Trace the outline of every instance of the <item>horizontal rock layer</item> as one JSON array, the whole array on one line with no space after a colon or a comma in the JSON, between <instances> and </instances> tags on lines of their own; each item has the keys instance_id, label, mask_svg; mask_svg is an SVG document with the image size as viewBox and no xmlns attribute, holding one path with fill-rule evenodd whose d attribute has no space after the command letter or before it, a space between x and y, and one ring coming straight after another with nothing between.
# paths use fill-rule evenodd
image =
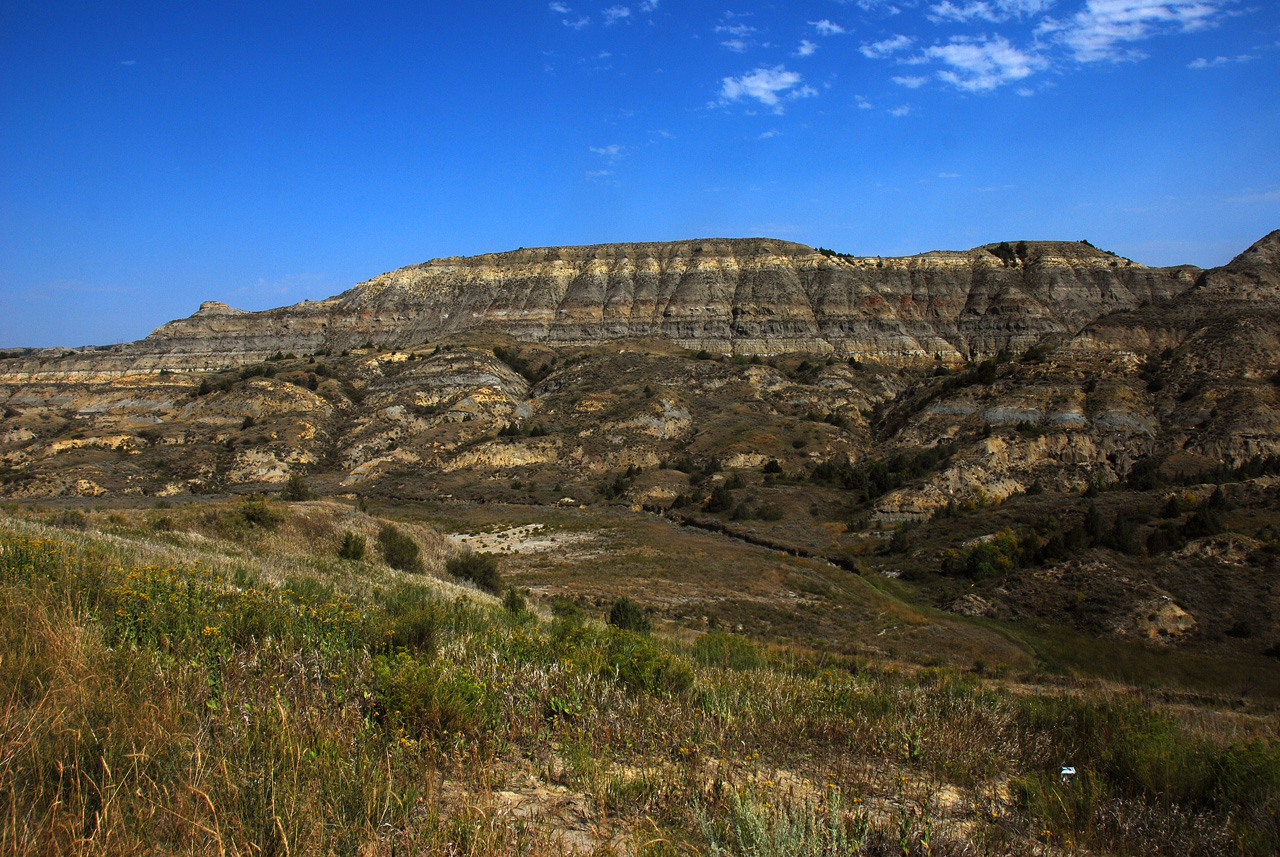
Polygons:
<instances>
[{"instance_id":1,"label":"horizontal rock layer","mask_svg":"<svg viewBox=\"0 0 1280 857\"><path fill-rule=\"evenodd\" d=\"M143 341L111 350L133 365L186 367L255 361L279 351L300 353L356 347L368 341L387 346L419 345L484 325L527 342L574 346L621 338L660 338L719 353L764 354L799 351L832 352L900 364L971 359L1048 340L1064 342L1098 318L1173 298L1194 287L1202 272L1194 267L1150 268L1076 242L1020 242L1021 258L994 244L961 252L935 252L899 258L837 256L794 243L767 239L711 239L703 241L530 249L472 257L439 259L386 273L329 299L250 314L210 301L192 316L163 325Z\"/></svg>"}]
</instances>

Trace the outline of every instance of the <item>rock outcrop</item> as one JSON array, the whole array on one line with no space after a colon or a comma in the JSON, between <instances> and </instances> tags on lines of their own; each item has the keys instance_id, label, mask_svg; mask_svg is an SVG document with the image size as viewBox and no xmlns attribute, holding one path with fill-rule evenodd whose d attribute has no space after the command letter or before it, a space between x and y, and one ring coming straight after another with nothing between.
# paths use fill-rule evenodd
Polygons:
<instances>
[{"instance_id":1,"label":"rock outcrop","mask_svg":"<svg viewBox=\"0 0 1280 857\"><path fill-rule=\"evenodd\" d=\"M1101 316L1173 298L1196 285L1200 270L1192 267L1150 268L1078 242L1022 242L896 258L852 257L772 239L708 239L703 241L525 249L504 253L438 259L386 273L332 298L252 314L208 301L193 316L165 324L142 341L122 348L118 356L161 366L215 365L230 358L252 363L276 352L337 351L370 342L389 347L419 346L475 327L490 326L522 341L567 346L630 338L662 338L689 348L744 355L805 351L851 356L906 366L940 358L951 363L1028 347L1044 340L1064 341Z\"/></svg>"}]
</instances>

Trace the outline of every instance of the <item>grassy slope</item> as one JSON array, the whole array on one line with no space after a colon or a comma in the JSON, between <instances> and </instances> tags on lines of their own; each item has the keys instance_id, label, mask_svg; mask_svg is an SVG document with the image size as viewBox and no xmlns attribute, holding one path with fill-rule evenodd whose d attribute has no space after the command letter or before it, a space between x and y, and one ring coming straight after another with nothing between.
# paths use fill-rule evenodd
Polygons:
<instances>
[{"instance_id":1,"label":"grassy slope","mask_svg":"<svg viewBox=\"0 0 1280 857\"><path fill-rule=\"evenodd\" d=\"M767 654L740 636L718 633L687 642L503 610L489 598L429 575L408 577L375 563L333 560L337 538L347 529L374 532L379 522L328 504L277 506L248 527L237 503L92 516L88 532L0 518L0 736L0 849L7 853L555 853L566 850L648 854L995 853L1273 853L1279 844L1280 772L1274 715L1162 704L1128 691L1068 683L1056 690L1004 683L950 668L909 669L884 659L812 658L784 646ZM428 568L439 568L446 546L426 528L402 525L420 540ZM1080 772L1067 786L1055 774L1067 762Z\"/></svg>"}]
</instances>

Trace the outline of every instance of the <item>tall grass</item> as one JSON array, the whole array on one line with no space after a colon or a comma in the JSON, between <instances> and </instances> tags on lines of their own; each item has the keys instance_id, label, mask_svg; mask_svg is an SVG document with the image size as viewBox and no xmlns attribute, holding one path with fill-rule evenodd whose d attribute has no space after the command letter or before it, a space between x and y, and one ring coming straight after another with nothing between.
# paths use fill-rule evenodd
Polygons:
<instances>
[{"instance_id":1,"label":"tall grass","mask_svg":"<svg viewBox=\"0 0 1280 857\"><path fill-rule=\"evenodd\" d=\"M1237 736L1210 728L1216 717L1180 715L1134 695L1077 691L1033 696L950 670L899 672L890 665L817 666L800 657L765 653L745 639L716 634L687 645L569 617L547 622L468 590L335 558L342 521L325 551L284 557L259 543L247 556L240 538L194 540L56 531L0 519L0 853L392 854L543 854L594 848L602 853L840 854L1042 853L1274 853L1279 847L1280 763L1272 718ZM1070 783L1057 777L1064 763L1080 771Z\"/></svg>"}]
</instances>

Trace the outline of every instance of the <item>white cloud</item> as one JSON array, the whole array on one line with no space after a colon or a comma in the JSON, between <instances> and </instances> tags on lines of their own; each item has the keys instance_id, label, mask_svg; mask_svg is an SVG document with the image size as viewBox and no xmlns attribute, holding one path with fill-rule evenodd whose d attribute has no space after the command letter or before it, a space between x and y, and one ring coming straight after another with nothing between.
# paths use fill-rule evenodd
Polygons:
<instances>
[{"instance_id":1,"label":"white cloud","mask_svg":"<svg viewBox=\"0 0 1280 857\"><path fill-rule=\"evenodd\" d=\"M1233 58L1229 58L1221 55L1212 59L1202 58L1197 58L1188 64L1188 68L1198 70L1225 65L1232 63L1242 63L1251 61L1257 59L1257 56L1247 55L1239 55Z\"/></svg>"},{"instance_id":2,"label":"white cloud","mask_svg":"<svg viewBox=\"0 0 1280 857\"><path fill-rule=\"evenodd\" d=\"M589 25L590 23L590 17L582 16L576 19L572 19L566 18L561 22L566 26L574 30L580 30Z\"/></svg>"},{"instance_id":3,"label":"white cloud","mask_svg":"<svg viewBox=\"0 0 1280 857\"><path fill-rule=\"evenodd\" d=\"M547 5L551 11L561 14L568 14L571 10L571 8L562 2L551 2Z\"/></svg>"},{"instance_id":4,"label":"white cloud","mask_svg":"<svg viewBox=\"0 0 1280 857\"><path fill-rule=\"evenodd\" d=\"M589 147L589 151L600 156L604 157L611 162L618 160L625 153L625 147L618 144L612 144L602 147Z\"/></svg>"},{"instance_id":5,"label":"white cloud","mask_svg":"<svg viewBox=\"0 0 1280 857\"><path fill-rule=\"evenodd\" d=\"M1194 60L1188 64L1188 68L1195 69L1203 69L1227 64L1231 61L1226 57L1222 56L1218 56L1211 60L1202 57Z\"/></svg>"},{"instance_id":6,"label":"white cloud","mask_svg":"<svg viewBox=\"0 0 1280 857\"><path fill-rule=\"evenodd\" d=\"M1004 37L998 35L993 38L983 37L976 38L954 37L949 44L931 46L924 51L925 56L951 66L952 70L939 72L939 78L963 90L975 92L992 90L1001 85L1025 78L1047 64L1041 57L1023 52L1015 47Z\"/></svg>"},{"instance_id":7,"label":"white cloud","mask_svg":"<svg viewBox=\"0 0 1280 857\"><path fill-rule=\"evenodd\" d=\"M842 5L847 5L854 4L864 11L884 10L887 14L894 15L899 14L900 10L898 7L892 4L891 0L835 0Z\"/></svg>"},{"instance_id":8,"label":"white cloud","mask_svg":"<svg viewBox=\"0 0 1280 857\"><path fill-rule=\"evenodd\" d=\"M719 44L727 49L739 53L744 52L756 43L750 36L757 31L755 27L741 23L736 24L728 23L723 23L716 26L714 31L718 34L730 36ZM732 13L726 13L726 18L732 19Z\"/></svg>"},{"instance_id":9,"label":"white cloud","mask_svg":"<svg viewBox=\"0 0 1280 857\"><path fill-rule=\"evenodd\" d=\"M938 174L938 178L948 179L959 178L961 174L955 173L943 172Z\"/></svg>"},{"instance_id":10,"label":"white cloud","mask_svg":"<svg viewBox=\"0 0 1280 857\"><path fill-rule=\"evenodd\" d=\"M786 70L784 66L779 65L772 68L757 68L739 77L722 78L721 101L736 101L746 98L753 98L767 106L773 107L776 112L782 112L781 95L791 99L816 96L817 92L810 87L803 85L802 74Z\"/></svg>"},{"instance_id":11,"label":"white cloud","mask_svg":"<svg viewBox=\"0 0 1280 857\"><path fill-rule=\"evenodd\" d=\"M856 96L855 100L856 106L860 109L873 109L873 105L862 96Z\"/></svg>"},{"instance_id":12,"label":"white cloud","mask_svg":"<svg viewBox=\"0 0 1280 857\"><path fill-rule=\"evenodd\" d=\"M1028 87L1020 87L1015 90L1015 92L1018 96L1025 97L1029 97L1035 94L1034 90Z\"/></svg>"},{"instance_id":13,"label":"white cloud","mask_svg":"<svg viewBox=\"0 0 1280 857\"><path fill-rule=\"evenodd\" d=\"M800 43L794 55L798 57L806 57L815 53L818 46L817 44L806 39L803 39Z\"/></svg>"},{"instance_id":14,"label":"white cloud","mask_svg":"<svg viewBox=\"0 0 1280 857\"><path fill-rule=\"evenodd\" d=\"M1229 0L1088 0L1082 9L1065 21L1046 18L1037 29L1037 36L1051 36L1068 47L1077 61L1085 62L1133 60L1143 58L1141 52L1123 47L1127 43L1138 42L1161 34L1196 31L1212 26L1220 16L1226 14L1224 7Z\"/></svg>"},{"instance_id":15,"label":"white cloud","mask_svg":"<svg viewBox=\"0 0 1280 857\"><path fill-rule=\"evenodd\" d=\"M815 28L820 35L827 36L841 34L846 34L848 31L841 25L826 19L815 21L809 21L808 23Z\"/></svg>"},{"instance_id":16,"label":"white cloud","mask_svg":"<svg viewBox=\"0 0 1280 857\"><path fill-rule=\"evenodd\" d=\"M612 170L607 170L604 169L600 170L586 171L586 176L590 178L600 178L614 174Z\"/></svg>"},{"instance_id":17,"label":"white cloud","mask_svg":"<svg viewBox=\"0 0 1280 857\"><path fill-rule=\"evenodd\" d=\"M925 14L930 21L938 23L948 20L962 22L968 22L981 19L990 22L1002 22L1014 17L1020 18L1039 14L1053 5L1054 0L971 0L958 6L948 0L929 6Z\"/></svg>"},{"instance_id":18,"label":"white cloud","mask_svg":"<svg viewBox=\"0 0 1280 857\"><path fill-rule=\"evenodd\" d=\"M1251 191L1239 196L1229 197L1226 201L1234 203L1271 202L1280 201L1280 190L1271 190L1269 191Z\"/></svg>"},{"instance_id":19,"label":"white cloud","mask_svg":"<svg viewBox=\"0 0 1280 857\"><path fill-rule=\"evenodd\" d=\"M776 129L771 129L760 134L757 138L762 140L769 139L781 136L781 132Z\"/></svg>"},{"instance_id":20,"label":"white cloud","mask_svg":"<svg viewBox=\"0 0 1280 857\"><path fill-rule=\"evenodd\" d=\"M907 88L914 89L919 88L928 81L928 77L918 76L894 76L891 81Z\"/></svg>"},{"instance_id":21,"label":"white cloud","mask_svg":"<svg viewBox=\"0 0 1280 857\"><path fill-rule=\"evenodd\" d=\"M903 105L895 108L892 108L888 111L892 116L900 118L910 115L912 113L912 109L910 105Z\"/></svg>"},{"instance_id":22,"label":"white cloud","mask_svg":"<svg viewBox=\"0 0 1280 857\"><path fill-rule=\"evenodd\" d=\"M659 4L659 0L643 0L638 7L642 12L649 13L655 11Z\"/></svg>"},{"instance_id":23,"label":"white cloud","mask_svg":"<svg viewBox=\"0 0 1280 857\"><path fill-rule=\"evenodd\" d=\"M901 34L896 34L891 38L868 44L864 43L859 50L864 56L874 59L885 58L896 52L908 48L912 43L914 38Z\"/></svg>"},{"instance_id":24,"label":"white cloud","mask_svg":"<svg viewBox=\"0 0 1280 857\"><path fill-rule=\"evenodd\" d=\"M631 11L629 7L620 5L616 5L607 8L602 11L605 25L610 25L627 18L631 16Z\"/></svg>"},{"instance_id":25,"label":"white cloud","mask_svg":"<svg viewBox=\"0 0 1280 857\"><path fill-rule=\"evenodd\" d=\"M130 59L130 60L121 61L120 64L126 66L131 66L135 65L138 61Z\"/></svg>"}]
</instances>

